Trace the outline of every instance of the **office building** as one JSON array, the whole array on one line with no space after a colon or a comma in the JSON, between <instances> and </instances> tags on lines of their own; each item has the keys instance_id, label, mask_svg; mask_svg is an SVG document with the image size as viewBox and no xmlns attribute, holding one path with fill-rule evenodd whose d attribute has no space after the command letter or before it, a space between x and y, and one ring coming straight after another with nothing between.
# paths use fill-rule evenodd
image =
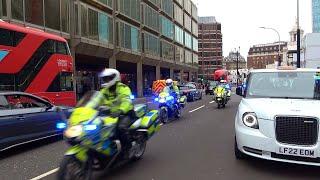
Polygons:
<instances>
[{"instance_id":1,"label":"office building","mask_svg":"<svg viewBox=\"0 0 320 180\"><path fill-rule=\"evenodd\" d=\"M82 94L83 85L91 89L98 89L100 84L96 74L106 67L117 68L121 73L123 81L128 84L136 95L142 96L150 93L150 89L153 80L170 77L179 80L186 81L193 80L197 77L198 67L198 25L197 8L191 0L70 0L0 0L0 18L11 23L34 27L52 33L57 34L65 38L69 41L71 52L74 58L75 70L75 76L77 80L77 92Z\"/></svg>"},{"instance_id":2,"label":"office building","mask_svg":"<svg viewBox=\"0 0 320 180\"><path fill-rule=\"evenodd\" d=\"M222 47L222 38L221 23L217 22L215 17L211 16L207 17L199 17L199 77L203 79L212 79L214 71L218 69L222 69L222 62L223 58Z\"/></svg>"}]
</instances>

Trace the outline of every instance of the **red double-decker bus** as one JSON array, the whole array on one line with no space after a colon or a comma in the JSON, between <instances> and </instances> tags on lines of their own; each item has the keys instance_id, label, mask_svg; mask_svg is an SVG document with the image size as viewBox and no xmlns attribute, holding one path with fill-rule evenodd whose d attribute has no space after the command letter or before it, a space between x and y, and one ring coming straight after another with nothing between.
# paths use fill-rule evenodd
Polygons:
<instances>
[{"instance_id":1,"label":"red double-decker bus","mask_svg":"<svg viewBox=\"0 0 320 180\"><path fill-rule=\"evenodd\" d=\"M64 38L35 29L11 24L6 22L0 21L0 91L20 91L34 94L47 100L57 105L62 105L73 106L76 102L76 98L73 86L73 70L72 57L67 42Z\"/></svg>"}]
</instances>

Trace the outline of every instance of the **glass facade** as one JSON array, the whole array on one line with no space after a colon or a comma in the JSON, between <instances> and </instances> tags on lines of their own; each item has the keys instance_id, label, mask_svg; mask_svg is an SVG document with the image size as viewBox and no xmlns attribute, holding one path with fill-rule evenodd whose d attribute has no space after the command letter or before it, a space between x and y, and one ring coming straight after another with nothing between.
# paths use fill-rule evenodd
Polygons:
<instances>
[{"instance_id":1,"label":"glass facade","mask_svg":"<svg viewBox=\"0 0 320 180\"><path fill-rule=\"evenodd\" d=\"M144 5L144 24L149 27L157 31L159 31L159 15L157 11L145 4Z\"/></svg>"},{"instance_id":2,"label":"glass facade","mask_svg":"<svg viewBox=\"0 0 320 180\"><path fill-rule=\"evenodd\" d=\"M174 4L174 18L179 24L183 25L183 10L176 4Z\"/></svg>"},{"instance_id":3,"label":"glass facade","mask_svg":"<svg viewBox=\"0 0 320 180\"><path fill-rule=\"evenodd\" d=\"M0 0L0 16L7 16L6 1L7 0Z\"/></svg>"},{"instance_id":4,"label":"glass facade","mask_svg":"<svg viewBox=\"0 0 320 180\"><path fill-rule=\"evenodd\" d=\"M41 26L43 26L44 21L43 20L43 1L41 0L29 0L25 1L25 21L29 23L35 24Z\"/></svg>"},{"instance_id":5,"label":"glass facade","mask_svg":"<svg viewBox=\"0 0 320 180\"><path fill-rule=\"evenodd\" d=\"M181 44L182 46L184 43L184 33L183 29L182 29L176 25L175 26L175 41Z\"/></svg>"},{"instance_id":6,"label":"glass facade","mask_svg":"<svg viewBox=\"0 0 320 180\"><path fill-rule=\"evenodd\" d=\"M64 32L69 32L70 24L69 25L70 21L70 15L69 17L70 11L70 4L69 6L70 1L68 0L61 0L61 30Z\"/></svg>"},{"instance_id":7,"label":"glass facade","mask_svg":"<svg viewBox=\"0 0 320 180\"><path fill-rule=\"evenodd\" d=\"M192 49L192 38L190 34L186 32L183 34L185 34L185 38L184 45L189 48Z\"/></svg>"},{"instance_id":8,"label":"glass facade","mask_svg":"<svg viewBox=\"0 0 320 180\"><path fill-rule=\"evenodd\" d=\"M192 53L190 51L186 50L185 51L185 63L189 65L192 65Z\"/></svg>"},{"instance_id":9,"label":"glass facade","mask_svg":"<svg viewBox=\"0 0 320 180\"><path fill-rule=\"evenodd\" d=\"M175 58L176 62L178 62L183 63L184 61L184 49L178 46L175 46Z\"/></svg>"},{"instance_id":10,"label":"glass facade","mask_svg":"<svg viewBox=\"0 0 320 180\"><path fill-rule=\"evenodd\" d=\"M154 4L159 7L160 5L160 0L148 0L150 1Z\"/></svg>"},{"instance_id":11,"label":"glass facade","mask_svg":"<svg viewBox=\"0 0 320 180\"><path fill-rule=\"evenodd\" d=\"M174 45L171 44L167 42L163 41L161 43L161 50L162 58L164 58L164 59L173 61L174 59Z\"/></svg>"},{"instance_id":12,"label":"glass facade","mask_svg":"<svg viewBox=\"0 0 320 180\"><path fill-rule=\"evenodd\" d=\"M171 0L162 0L162 5L161 7L165 13L169 15L171 18L173 15L173 1Z\"/></svg>"},{"instance_id":13,"label":"glass facade","mask_svg":"<svg viewBox=\"0 0 320 180\"><path fill-rule=\"evenodd\" d=\"M197 39L193 37L192 40L193 47L191 48L195 51L198 52L198 40Z\"/></svg>"},{"instance_id":14,"label":"glass facade","mask_svg":"<svg viewBox=\"0 0 320 180\"><path fill-rule=\"evenodd\" d=\"M140 21L140 0L129 0L131 1L125 0L118 0L119 10L119 11L125 15L134 19L138 21Z\"/></svg>"},{"instance_id":15,"label":"glass facade","mask_svg":"<svg viewBox=\"0 0 320 180\"><path fill-rule=\"evenodd\" d=\"M191 20L190 16L185 13L184 16L184 24L185 28L189 30L191 32L192 31L191 24L192 23Z\"/></svg>"},{"instance_id":16,"label":"glass facade","mask_svg":"<svg viewBox=\"0 0 320 180\"><path fill-rule=\"evenodd\" d=\"M193 56L193 65L198 66L199 64L199 62L198 55L194 53Z\"/></svg>"},{"instance_id":17,"label":"glass facade","mask_svg":"<svg viewBox=\"0 0 320 180\"><path fill-rule=\"evenodd\" d=\"M173 22L163 16L161 16L161 23L162 21L161 26L162 24L161 29L161 33L165 36L171 39L173 39L174 32L173 28L174 28Z\"/></svg>"},{"instance_id":18,"label":"glass facade","mask_svg":"<svg viewBox=\"0 0 320 180\"><path fill-rule=\"evenodd\" d=\"M137 52L141 52L140 43L140 32L138 29L138 28L132 26L124 23L123 22L119 22L119 28L118 26L119 32L118 30L120 37L120 42L119 42L121 47L124 48Z\"/></svg>"},{"instance_id":19,"label":"glass facade","mask_svg":"<svg viewBox=\"0 0 320 180\"><path fill-rule=\"evenodd\" d=\"M196 36L198 36L198 23L196 23L196 22L192 20L192 33Z\"/></svg>"},{"instance_id":20,"label":"glass facade","mask_svg":"<svg viewBox=\"0 0 320 180\"><path fill-rule=\"evenodd\" d=\"M192 3L192 17L196 19L197 21L198 19L198 11L196 6Z\"/></svg>"},{"instance_id":21,"label":"glass facade","mask_svg":"<svg viewBox=\"0 0 320 180\"><path fill-rule=\"evenodd\" d=\"M144 33L144 51L145 53L150 55L159 56L160 54L160 43L159 38L155 36L148 33Z\"/></svg>"},{"instance_id":22,"label":"glass facade","mask_svg":"<svg viewBox=\"0 0 320 180\"><path fill-rule=\"evenodd\" d=\"M100 2L110 7L112 7L112 0L97 0Z\"/></svg>"},{"instance_id":23,"label":"glass facade","mask_svg":"<svg viewBox=\"0 0 320 180\"><path fill-rule=\"evenodd\" d=\"M184 9L190 14L191 14L192 4L191 5L191 0L184 0Z\"/></svg>"},{"instance_id":24,"label":"glass facade","mask_svg":"<svg viewBox=\"0 0 320 180\"><path fill-rule=\"evenodd\" d=\"M45 23L46 27L48 27L56 30L60 30L60 6L59 1L55 0L46 0L44 1L45 13Z\"/></svg>"},{"instance_id":25,"label":"glass facade","mask_svg":"<svg viewBox=\"0 0 320 180\"><path fill-rule=\"evenodd\" d=\"M12 18L17 20L24 21L23 10L23 0L11 0L11 8Z\"/></svg>"},{"instance_id":26,"label":"glass facade","mask_svg":"<svg viewBox=\"0 0 320 180\"><path fill-rule=\"evenodd\" d=\"M313 32L316 33L320 33L320 0L312 0L312 6L313 22Z\"/></svg>"}]
</instances>

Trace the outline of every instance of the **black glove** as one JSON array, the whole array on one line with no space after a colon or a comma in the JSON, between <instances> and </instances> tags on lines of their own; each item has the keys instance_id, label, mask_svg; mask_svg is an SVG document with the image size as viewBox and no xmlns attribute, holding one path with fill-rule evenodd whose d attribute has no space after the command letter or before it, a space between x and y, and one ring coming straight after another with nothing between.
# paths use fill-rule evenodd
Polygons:
<instances>
[{"instance_id":1,"label":"black glove","mask_svg":"<svg viewBox=\"0 0 320 180\"><path fill-rule=\"evenodd\" d=\"M122 113L122 111L118 110L120 111L111 112L110 115L112 118L116 118L119 117Z\"/></svg>"}]
</instances>

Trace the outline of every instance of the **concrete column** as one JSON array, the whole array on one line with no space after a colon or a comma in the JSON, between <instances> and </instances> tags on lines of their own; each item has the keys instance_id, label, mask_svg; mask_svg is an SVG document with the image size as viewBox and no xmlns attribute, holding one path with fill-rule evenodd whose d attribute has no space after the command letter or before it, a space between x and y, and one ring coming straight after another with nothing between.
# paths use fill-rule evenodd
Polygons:
<instances>
[{"instance_id":1,"label":"concrete column","mask_svg":"<svg viewBox=\"0 0 320 180\"><path fill-rule=\"evenodd\" d=\"M189 70L188 79L190 81L194 80L192 78L192 73L194 72L190 71Z\"/></svg>"},{"instance_id":2,"label":"concrete column","mask_svg":"<svg viewBox=\"0 0 320 180\"><path fill-rule=\"evenodd\" d=\"M184 78L183 80L184 76L184 72L181 68L180 73L181 84L182 83L184 83Z\"/></svg>"},{"instance_id":3,"label":"concrete column","mask_svg":"<svg viewBox=\"0 0 320 180\"><path fill-rule=\"evenodd\" d=\"M143 70L142 61L139 61L137 64L137 89L138 97L143 97Z\"/></svg>"},{"instance_id":4,"label":"concrete column","mask_svg":"<svg viewBox=\"0 0 320 180\"><path fill-rule=\"evenodd\" d=\"M77 79L76 65L75 60L76 62L76 47L78 44L75 38L76 31L76 27L78 24L79 23L75 21L75 0L71 0L70 2L69 0L70 14L70 50L73 60L73 85L74 91L77 95L77 83L76 79Z\"/></svg>"},{"instance_id":5,"label":"concrete column","mask_svg":"<svg viewBox=\"0 0 320 180\"><path fill-rule=\"evenodd\" d=\"M114 54L110 57L109 62L109 66L107 67L112 68L116 69L116 54Z\"/></svg>"},{"instance_id":6,"label":"concrete column","mask_svg":"<svg viewBox=\"0 0 320 180\"><path fill-rule=\"evenodd\" d=\"M161 77L161 73L160 70L161 72L160 65L157 65L156 68L156 80L160 80Z\"/></svg>"},{"instance_id":7,"label":"concrete column","mask_svg":"<svg viewBox=\"0 0 320 180\"><path fill-rule=\"evenodd\" d=\"M172 68L170 68L170 78L173 79L174 71L174 69Z\"/></svg>"}]
</instances>

